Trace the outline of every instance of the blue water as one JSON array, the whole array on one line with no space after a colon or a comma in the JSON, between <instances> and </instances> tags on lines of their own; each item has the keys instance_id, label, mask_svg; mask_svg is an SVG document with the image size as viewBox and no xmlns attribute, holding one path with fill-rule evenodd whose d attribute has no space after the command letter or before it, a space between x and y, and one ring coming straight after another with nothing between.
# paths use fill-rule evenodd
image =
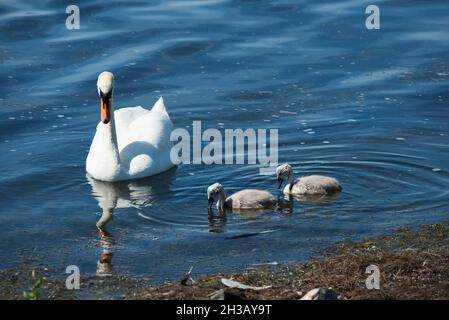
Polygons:
<instances>
[{"instance_id":1,"label":"blue water","mask_svg":"<svg viewBox=\"0 0 449 320\"><path fill-rule=\"evenodd\" d=\"M447 220L449 216L449 7L446 1L375 1L381 11L381 30L367 30L365 26L365 8L371 1L198 1L77 1L81 14L81 30L66 30L65 1L1 1L0 6L0 269L15 267L24 259L39 258L57 274L64 274L65 266L76 263L84 273L108 272L137 275L152 274L155 281L178 278L193 265L195 274L240 269L256 263L277 261L283 263L307 259L315 252L344 239L356 239L389 232L399 225L416 225ZM193 120L201 120L204 128L279 129L279 161L291 163L297 174L326 174L338 178L344 187L341 195L325 201L294 201L290 208L249 216L229 213L226 218L208 217L206 187L216 181L221 182L228 193L247 187L266 189L279 195L274 177L259 175L259 165L185 165L159 176L138 181L107 184L89 180L85 173L85 159L99 119L99 101L96 89L96 78L103 69L114 72L116 80L115 106L152 105L162 94L175 127L191 130ZM95 225L101 214L102 201L115 203L114 218L107 225L109 235L100 237ZM235 236L265 230L274 232L241 238ZM113 258L98 268L97 261L105 254Z\"/></svg>"}]
</instances>

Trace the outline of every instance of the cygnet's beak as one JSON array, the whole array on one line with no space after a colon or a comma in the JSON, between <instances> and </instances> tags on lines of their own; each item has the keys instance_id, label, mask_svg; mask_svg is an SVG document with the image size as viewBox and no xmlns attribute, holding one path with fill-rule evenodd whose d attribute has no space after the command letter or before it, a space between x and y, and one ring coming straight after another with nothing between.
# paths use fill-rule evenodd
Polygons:
<instances>
[{"instance_id":1,"label":"cygnet's beak","mask_svg":"<svg viewBox=\"0 0 449 320\"><path fill-rule=\"evenodd\" d=\"M211 198L208 198L208 207L209 209L213 207L212 206L214 202L214 198L213 197L209 197Z\"/></svg>"}]
</instances>

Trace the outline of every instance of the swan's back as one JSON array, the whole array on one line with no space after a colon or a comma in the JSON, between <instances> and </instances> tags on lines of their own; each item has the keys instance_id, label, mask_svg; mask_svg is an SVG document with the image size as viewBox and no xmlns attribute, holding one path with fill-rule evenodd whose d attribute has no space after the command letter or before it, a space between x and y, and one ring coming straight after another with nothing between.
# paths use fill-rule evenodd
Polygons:
<instances>
[{"instance_id":1,"label":"swan's back","mask_svg":"<svg viewBox=\"0 0 449 320\"><path fill-rule=\"evenodd\" d=\"M335 179L330 177L318 175L313 175L309 176L302 177L294 181L293 184L288 184L284 189L284 194L312 195L320 195L333 194L341 191L342 188L339 182Z\"/></svg>"},{"instance_id":2,"label":"swan's back","mask_svg":"<svg viewBox=\"0 0 449 320\"><path fill-rule=\"evenodd\" d=\"M246 189L235 193L226 199L226 205L231 208L236 209L263 209L273 207L276 203L276 198L270 193L266 191L253 189Z\"/></svg>"}]
</instances>

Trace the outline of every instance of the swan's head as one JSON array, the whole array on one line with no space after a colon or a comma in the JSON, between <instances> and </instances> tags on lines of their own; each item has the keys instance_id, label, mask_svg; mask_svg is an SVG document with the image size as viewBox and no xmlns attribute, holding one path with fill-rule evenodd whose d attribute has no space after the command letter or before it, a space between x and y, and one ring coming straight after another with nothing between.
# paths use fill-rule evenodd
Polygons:
<instances>
[{"instance_id":1,"label":"swan's head","mask_svg":"<svg viewBox=\"0 0 449 320\"><path fill-rule=\"evenodd\" d=\"M207 188L208 203L209 208L211 208L215 200L217 199L218 195L224 191L223 186L219 183L215 183L211 185Z\"/></svg>"},{"instance_id":2,"label":"swan's head","mask_svg":"<svg viewBox=\"0 0 449 320\"><path fill-rule=\"evenodd\" d=\"M114 84L114 77L112 73L107 71L103 71L98 77L97 83L97 87L98 93L100 97L100 103L101 121L105 124L109 123L111 119L111 113L113 112L112 107L112 99Z\"/></svg>"},{"instance_id":3,"label":"swan's head","mask_svg":"<svg viewBox=\"0 0 449 320\"><path fill-rule=\"evenodd\" d=\"M279 183L279 187L280 189L283 183L284 179L289 178L293 173L292 167L288 164L287 163L281 165L276 168L276 174L277 180Z\"/></svg>"}]
</instances>

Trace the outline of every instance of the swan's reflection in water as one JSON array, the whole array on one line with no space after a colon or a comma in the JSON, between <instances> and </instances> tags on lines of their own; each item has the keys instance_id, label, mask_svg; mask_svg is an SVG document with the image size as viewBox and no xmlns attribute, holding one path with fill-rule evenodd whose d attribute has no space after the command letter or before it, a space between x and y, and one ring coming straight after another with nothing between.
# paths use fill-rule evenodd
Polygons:
<instances>
[{"instance_id":1,"label":"swan's reflection in water","mask_svg":"<svg viewBox=\"0 0 449 320\"><path fill-rule=\"evenodd\" d=\"M116 243L115 239L106 232L100 232L100 242L102 249L99 259L97 263L97 275L105 276L112 275L113 270L112 259L115 249Z\"/></svg>"},{"instance_id":2,"label":"swan's reflection in water","mask_svg":"<svg viewBox=\"0 0 449 320\"><path fill-rule=\"evenodd\" d=\"M112 258L117 247L117 240L108 230L107 225L113 220L114 210L121 208L141 208L150 206L155 199L155 195L160 194L168 194L170 190L169 186L177 168L175 168L153 177L130 181L108 182L98 181L87 175L87 179L92 188L92 194L102 209L102 213L100 218L96 223L99 233L102 250L97 263L97 274L104 276L111 275L113 271Z\"/></svg>"}]
</instances>

